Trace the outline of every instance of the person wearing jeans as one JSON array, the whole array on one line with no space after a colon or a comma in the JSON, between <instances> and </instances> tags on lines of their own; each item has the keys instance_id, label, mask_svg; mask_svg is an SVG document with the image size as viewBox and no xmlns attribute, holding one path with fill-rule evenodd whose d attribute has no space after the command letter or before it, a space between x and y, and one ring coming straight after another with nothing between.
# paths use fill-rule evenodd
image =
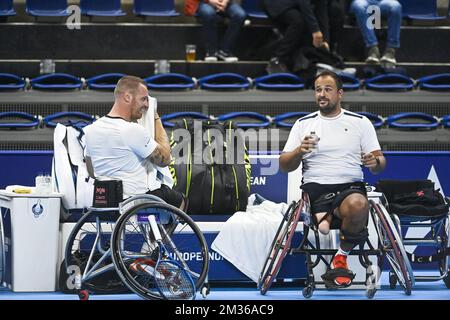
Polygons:
<instances>
[{"instance_id":1,"label":"person wearing jeans","mask_svg":"<svg viewBox=\"0 0 450 320\"><path fill-rule=\"evenodd\" d=\"M206 47L206 54L205 61L216 61L219 59L228 62L235 62L239 59L232 54L232 49L236 42L247 15L240 5L231 0L210 0L208 1L186 0L185 11L186 15L196 15L202 24L203 35ZM220 41L218 36L217 23L220 17L227 17L229 21L226 31Z\"/></svg>"},{"instance_id":2,"label":"person wearing jeans","mask_svg":"<svg viewBox=\"0 0 450 320\"><path fill-rule=\"evenodd\" d=\"M402 19L402 5L396 0L354 0L351 4L350 10L355 16L363 37L368 53L365 61L369 64L377 64L379 63L392 65L396 64L395 52L400 46L400 30ZM371 5L380 7L381 15L387 17L388 28L388 35L386 48L382 57L380 58L379 42L378 41L375 33L375 29L368 26L368 21L373 13L373 10L367 10Z\"/></svg>"}]
</instances>

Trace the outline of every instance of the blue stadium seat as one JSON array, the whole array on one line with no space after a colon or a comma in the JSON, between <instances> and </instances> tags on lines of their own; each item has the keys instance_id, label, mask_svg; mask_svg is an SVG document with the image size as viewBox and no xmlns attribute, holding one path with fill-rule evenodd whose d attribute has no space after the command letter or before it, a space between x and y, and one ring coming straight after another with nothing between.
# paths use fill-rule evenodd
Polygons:
<instances>
[{"instance_id":1,"label":"blue stadium seat","mask_svg":"<svg viewBox=\"0 0 450 320\"><path fill-rule=\"evenodd\" d=\"M271 74L260 77L254 79L255 86L257 89L272 90L297 90L304 89L305 84L303 79L293 74L287 73L274 73L276 74Z\"/></svg>"},{"instance_id":2,"label":"blue stadium seat","mask_svg":"<svg viewBox=\"0 0 450 320\"><path fill-rule=\"evenodd\" d=\"M192 78L182 74L176 73L166 73L162 74L157 74L144 79L149 89L158 90L188 90L196 88L196 81Z\"/></svg>"},{"instance_id":3,"label":"blue stadium seat","mask_svg":"<svg viewBox=\"0 0 450 320\"><path fill-rule=\"evenodd\" d=\"M439 125L439 120L435 117L431 115L425 113L419 112L405 112L397 114L388 117L386 121L389 127L393 128L404 129L436 129Z\"/></svg>"},{"instance_id":4,"label":"blue stadium seat","mask_svg":"<svg viewBox=\"0 0 450 320\"><path fill-rule=\"evenodd\" d=\"M134 7L133 11L135 15L140 16L149 16L170 17L179 16L180 14L175 9L175 5L174 0L134 0Z\"/></svg>"},{"instance_id":5,"label":"blue stadium seat","mask_svg":"<svg viewBox=\"0 0 450 320\"><path fill-rule=\"evenodd\" d=\"M28 113L22 112L0 112L0 128L18 129L29 128L36 128L40 125L40 120L35 116ZM9 119L6 121L1 119Z\"/></svg>"},{"instance_id":6,"label":"blue stadium seat","mask_svg":"<svg viewBox=\"0 0 450 320\"><path fill-rule=\"evenodd\" d=\"M299 119L311 113L309 112L290 112L275 116L273 120L273 121L277 127L288 128L292 128L295 122Z\"/></svg>"},{"instance_id":7,"label":"blue stadium seat","mask_svg":"<svg viewBox=\"0 0 450 320\"><path fill-rule=\"evenodd\" d=\"M14 9L13 4L13 0L0 0L0 16L12 16L16 15L16 11Z\"/></svg>"},{"instance_id":8,"label":"blue stadium seat","mask_svg":"<svg viewBox=\"0 0 450 320\"><path fill-rule=\"evenodd\" d=\"M443 117L442 118L441 122L445 128L450 128L450 114L448 115L447 115Z\"/></svg>"},{"instance_id":9,"label":"blue stadium seat","mask_svg":"<svg viewBox=\"0 0 450 320\"><path fill-rule=\"evenodd\" d=\"M362 112L357 112L358 114L366 116L372 123L375 129L379 129L380 128L384 125L385 121L385 119L379 115L374 114L372 113L361 111Z\"/></svg>"},{"instance_id":10,"label":"blue stadium seat","mask_svg":"<svg viewBox=\"0 0 450 320\"><path fill-rule=\"evenodd\" d=\"M351 90L357 90L359 89L361 85L361 81L358 78L346 73L340 73L337 75L339 75L342 81L343 87L343 89L348 91Z\"/></svg>"},{"instance_id":11,"label":"blue stadium seat","mask_svg":"<svg viewBox=\"0 0 450 320\"><path fill-rule=\"evenodd\" d=\"M444 16L439 16L437 10L437 0L399 0L402 6L402 13L403 17L418 20L441 20L447 18Z\"/></svg>"},{"instance_id":12,"label":"blue stadium seat","mask_svg":"<svg viewBox=\"0 0 450 320\"><path fill-rule=\"evenodd\" d=\"M259 0L241 0L241 5L242 7L249 17L254 18L264 19L268 19L267 15L262 8Z\"/></svg>"},{"instance_id":13,"label":"blue stadium seat","mask_svg":"<svg viewBox=\"0 0 450 320\"><path fill-rule=\"evenodd\" d=\"M169 121L173 120L185 118L195 119L204 120L209 120L210 118L209 116L198 112L177 112L173 113L164 115L161 116L161 120L164 127L172 128L176 125L172 122Z\"/></svg>"},{"instance_id":14,"label":"blue stadium seat","mask_svg":"<svg viewBox=\"0 0 450 320\"><path fill-rule=\"evenodd\" d=\"M114 17L123 16L127 14L121 9L121 0L80 0L81 13L85 15L92 16L105 16Z\"/></svg>"},{"instance_id":15,"label":"blue stadium seat","mask_svg":"<svg viewBox=\"0 0 450 320\"><path fill-rule=\"evenodd\" d=\"M218 119L220 121L226 121L231 120L235 121L237 128L266 128L270 126L271 122L270 118L264 115L260 114L256 112L232 112L219 116ZM246 119L241 121L235 119Z\"/></svg>"},{"instance_id":16,"label":"blue stadium seat","mask_svg":"<svg viewBox=\"0 0 450 320\"><path fill-rule=\"evenodd\" d=\"M33 89L50 90L61 90L80 89L83 87L83 83L80 78L74 76L69 74L61 73L54 73L50 74L47 74L31 79L30 83Z\"/></svg>"},{"instance_id":17,"label":"blue stadium seat","mask_svg":"<svg viewBox=\"0 0 450 320\"><path fill-rule=\"evenodd\" d=\"M66 125L71 124L83 123L85 125L95 122L95 117L81 112L60 112L46 116L43 120L44 124L48 127L53 128L59 123Z\"/></svg>"},{"instance_id":18,"label":"blue stadium seat","mask_svg":"<svg viewBox=\"0 0 450 320\"><path fill-rule=\"evenodd\" d=\"M365 87L370 90L391 91L401 91L412 90L415 84L413 79L404 75L395 73L385 73L387 74L382 74L365 80Z\"/></svg>"},{"instance_id":19,"label":"blue stadium seat","mask_svg":"<svg viewBox=\"0 0 450 320\"><path fill-rule=\"evenodd\" d=\"M251 88L251 81L247 78L241 75L234 73L218 73L203 77L199 79L199 85L201 89L216 90L245 90Z\"/></svg>"},{"instance_id":20,"label":"blue stadium seat","mask_svg":"<svg viewBox=\"0 0 450 320\"><path fill-rule=\"evenodd\" d=\"M70 15L67 10L68 5L67 0L51 0L47 1L39 0L26 0L26 12L33 16L62 17Z\"/></svg>"},{"instance_id":21,"label":"blue stadium seat","mask_svg":"<svg viewBox=\"0 0 450 320\"><path fill-rule=\"evenodd\" d=\"M16 75L7 73L0 73L0 91L15 90L24 89L26 85L26 83L24 79Z\"/></svg>"},{"instance_id":22,"label":"blue stadium seat","mask_svg":"<svg viewBox=\"0 0 450 320\"><path fill-rule=\"evenodd\" d=\"M450 73L443 73L441 74L436 74L419 78L417 81L418 86L420 89L424 89L440 91L449 91L450 89Z\"/></svg>"},{"instance_id":23,"label":"blue stadium seat","mask_svg":"<svg viewBox=\"0 0 450 320\"><path fill-rule=\"evenodd\" d=\"M89 89L100 90L114 90L118 81L126 74L118 73L108 73L106 74L102 74L89 78L86 80L87 86Z\"/></svg>"}]
</instances>

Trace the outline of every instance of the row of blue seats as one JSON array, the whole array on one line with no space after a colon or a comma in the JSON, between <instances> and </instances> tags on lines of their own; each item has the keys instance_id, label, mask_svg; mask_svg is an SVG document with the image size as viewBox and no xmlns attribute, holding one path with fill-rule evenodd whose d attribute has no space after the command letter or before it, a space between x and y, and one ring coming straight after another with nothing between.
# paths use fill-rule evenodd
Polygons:
<instances>
[{"instance_id":1,"label":"row of blue seats","mask_svg":"<svg viewBox=\"0 0 450 320\"><path fill-rule=\"evenodd\" d=\"M255 112L232 112L215 117L201 113L195 112L178 112L160 116L165 128L173 128L176 120L186 118L204 120L211 120L226 121L233 120L239 128L247 129L252 128L268 128L273 125L279 128L291 128L296 120L309 114L309 112L289 112L272 117ZM99 117L80 112L60 112L43 117L33 115L23 112L0 112L0 128L7 129L13 129L36 128L43 126L54 128L58 123L67 124L80 124L82 126L93 122ZM450 128L450 114L441 118L421 112L404 112L389 116L385 118L379 115L367 112L356 112L369 118L376 129L386 126L390 128L405 129L435 129L442 125L444 128Z\"/></svg>"},{"instance_id":2,"label":"row of blue seats","mask_svg":"<svg viewBox=\"0 0 450 320\"><path fill-rule=\"evenodd\" d=\"M68 4L68 0L26 0L26 12L30 15L37 17L45 16L48 17L63 17L68 16L72 13ZM175 9L174 0L133 0L133 11L136 16L162 16L169 17L178 16L179 14ZM104 16L117 17L124 16L127 14L121 9L121 0L80 0L79 7L82 15L93 16ZM13 4L13 0L0 0L0 16L12 16L16 14Z\"/></svg>"},{"instance_id":3,"label":"row of blue seats","mask_svg":"<svg viewBox=\"0 0 450 320\"><path fill-rule=\"evenodd\" d=\"M403 16L410 19L429 20L438 20L445 19L447 16L439 16L437 8L437 0L398 0L402 5ZM133 0L133 11L135 15L150 16L178 16L179 14L175 9L174 0ZM127 15L122 9L120 0L80 0L80 6L82 14L93 16L111 16L115 17ZM70 14L67 9L68 5L68 0L26 0L26 10L28 14L35 16L67 16ZM259 0L241 0L241 5L251 18L267 19L265 12L261 9ZM0 16L10 16L16 14L13 5L13 0L0 0ZM450 4L448 16L450 16Z\"/></svg>"},{"instance_id":4,"label":"row of blue seats","mask_svg":"<svg viewBox=\"0 0 450 320\"><path fill-rule=\"evenodd\" d=\"M288 73L281 73L266 75L253 79L234 73L219 73L210 75L197 79L178 73L163 73L144 78L150 90L190 90L198 88L209 90L247 90L253 88L265 90L300 90L305 88L305 80L295 75ZM113 90L118 80L126 74L112 73L103 74L86 79L80 78L73 75L62 73L45 74L32 79L25 79L13 74L5 73L0 73L0 91L23 90L30 88L41 90L64 90L88 88L94 90ZM392 91L407 91L416 88L428 90L450 91L450 73L443 73L422 77L416 80L410 77L401 74L391 73L382 74L371 78L362 80L348 74L342 73L340 75L343 82L344 90L357 90L363 88L371 90Z\"/></svg>"}]
</instances>

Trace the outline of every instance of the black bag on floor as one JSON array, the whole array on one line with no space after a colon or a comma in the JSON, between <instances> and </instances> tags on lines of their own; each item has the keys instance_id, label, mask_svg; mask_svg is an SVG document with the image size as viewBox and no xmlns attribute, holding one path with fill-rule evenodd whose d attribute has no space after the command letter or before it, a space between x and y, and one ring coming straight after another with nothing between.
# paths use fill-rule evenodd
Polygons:
<instances>
[{"instance_id":1,"label":"black bag on floor","mask_svg":"<svg viewBox=\"0 0 450 320\"><path fill-rule=\"evenodd\" d=\"M188 196L189 200L188 212L192 214L232 214L238 211L246 211L250 187L251 168L247 149L244 142L243 131L236 128L233 122L203 121L188 119L182 119L176 123L171 135L171 145L174 158L170 167L174 182L174 189Z\"/></svg>"}]
</instances>

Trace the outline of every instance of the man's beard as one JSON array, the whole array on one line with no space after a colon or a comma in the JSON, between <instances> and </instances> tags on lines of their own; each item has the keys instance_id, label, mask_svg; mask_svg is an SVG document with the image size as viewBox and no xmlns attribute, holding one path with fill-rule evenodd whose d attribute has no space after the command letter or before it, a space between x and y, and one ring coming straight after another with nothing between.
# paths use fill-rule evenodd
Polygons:
<instances>
[{"instance_id":1,"label":"man's beard","mask_svg":"<svg viewBox=\"0 0 450 320\"><path fill-rule=\"evenodd\" d=\"M332 102L328 100L328 104L325 106L321 107L319 103L320 103L320 101L317 103L316 104L319 109L320 112L324 114L330 114L336 111L337 109L338 104L336 103L332 103Z\"/></svg>"}]
</instances>

